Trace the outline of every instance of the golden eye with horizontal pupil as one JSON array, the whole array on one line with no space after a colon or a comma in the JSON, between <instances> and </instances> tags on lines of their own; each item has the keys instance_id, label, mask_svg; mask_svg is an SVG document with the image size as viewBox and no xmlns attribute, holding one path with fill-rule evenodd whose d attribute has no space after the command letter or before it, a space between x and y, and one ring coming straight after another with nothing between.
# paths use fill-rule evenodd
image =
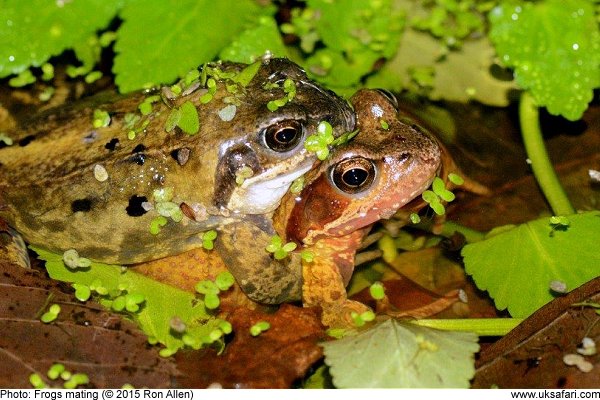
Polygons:
<instances>
[{"instance_id":1,"label":"golden eye with horizontal pupil","mask_svg":"<svg viewBox=\"0 0 600 400\"><path fill-rule=\"evenodd\" d=\"M385 89L376 89L376 91L380 93L382 95L393 105L396 110L398 110L399 106L398 100L397 99L395 95L391 92Z\"/></svg>"},{"instance_id":2,"label":"golden eye with horizontal pupil","mask_svg":"<svg viewBox=\"0 0 600 400\"><path fill-rule=\"evenodd\" d=\"M267 147L272 150L278 152L286 152L296 147L302 138L303 136L303 126L299 121L293 120L284 120L268 127L264 130L264 140Z\"/></svg>"},{"instance_id":3,"label":"golden eye with horizontal pupil","mask_svg":"<svg viewBox=\"0 0 600 400\"><path fill-rule=\"evenodd\" d=\"M337 188L346 193L353 194L361 192L369 188L374 180L376 172L374 164L369 160L362 157L355 157L339 161L331 170L331 179Z\"/></svg>"}]
</instances>

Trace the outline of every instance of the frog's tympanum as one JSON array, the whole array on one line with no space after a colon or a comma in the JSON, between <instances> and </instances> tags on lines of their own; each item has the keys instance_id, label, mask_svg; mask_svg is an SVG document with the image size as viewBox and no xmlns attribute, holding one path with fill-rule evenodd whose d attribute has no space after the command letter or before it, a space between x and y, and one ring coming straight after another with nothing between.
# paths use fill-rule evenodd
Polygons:
<instances>
[{"instance_id":1,"label":"frog's tympanum","mask_svg":"<svg viewBox=\"0 0 600 400\"><path fill-rule=\"evenodd\" d=\"M336 137L354 129L355 117L346 102L310 81L299 67L284 59L269 59L249 65L220 63L206 65L200 73L189 75L175 86L123 96L101 94L85 101L45 113L10 135L15 141L15 145L0 149L0 216L21 233L28 242L58 252L73 248L85 257L109 263L128 264L175 254L202 245L202 233L210 229L216 229L247 216L268 213L275 209L293 181L310 169L316 158L304 148L304 138L314 133L320 121L329 121Z\"/></svg>"},{"instance_id":2,"label":"frog's tympanum","mask_svg":"<svg viewBox=\"0 0 600 400\"><path fill-rule=\"evenodd\" d=\"M357 117L358 135L349 142L334 148L329 159L306 175L306 185L299 195L287 195L273 217L272 226L265 221L251 225L247 222L228 226L231 235L223 235L217 242L217 249L245 292L256 302L275 303L303 298L304 306L320 306L323 310L323 322L327 325L347 325L350 311L365 311L367 306L347 300L345 289L354 268L354 256L364 236L374 222L390 217L399 209L424 191L431 183L440 167L440 150L435 140L398 120L395 102L381 92L372 90L361 90L351 98ZM302 260L299 250L280 262L273 259L263 250L273 231L279 232L280 236L297 243L300 251L310 251L314 257L312 261Z\"/></svg>"}]
</instances>

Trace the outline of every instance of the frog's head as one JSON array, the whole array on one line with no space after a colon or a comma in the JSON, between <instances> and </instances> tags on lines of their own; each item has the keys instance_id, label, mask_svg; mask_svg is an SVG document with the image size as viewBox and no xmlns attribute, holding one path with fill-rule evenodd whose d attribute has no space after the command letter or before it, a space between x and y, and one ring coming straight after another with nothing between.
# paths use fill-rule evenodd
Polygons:
<instances>
[{"instance_id":1,"label":"frog's head","mask_svg":"<svg viewBox=\"0 0 600 400\"><path fill-rule=\"evenodd\" d=\"M286 59L263 60L261 67L246 88L246 94L235 118L244 122L236 127L238 134L230 140L223 142L219 150L219 161L216 172L215 189L215 204L230 211L248 214L259 214L273 211L293 181L308 171L316 160L316 156L305 149L304 142L308 135L315 134L320 121L330 122L335 137L354 129L355 117L349 105L342 99L312 82L300 67Z\"/></svg>"},{"instance_id":2,"label":"frog's head","mask_svg":"<svg viewBox=\"0 0 600 400\"><path fill-rule=\"evenodd\" d=\"M334 148L329 159L307 176L307 184L293 206L288 208L289 215L287 219L286 234L288 239L309 245L322 237L343 236L369 225L380 219L389 218L401 207L423 192L432 182L440 166L440 150L435 140L420 131L400 122L398 118L395 99L382 91L370 90L361 90L351 98L356 114L359 134L350 142Z\"/></svg>"}]
</instances>

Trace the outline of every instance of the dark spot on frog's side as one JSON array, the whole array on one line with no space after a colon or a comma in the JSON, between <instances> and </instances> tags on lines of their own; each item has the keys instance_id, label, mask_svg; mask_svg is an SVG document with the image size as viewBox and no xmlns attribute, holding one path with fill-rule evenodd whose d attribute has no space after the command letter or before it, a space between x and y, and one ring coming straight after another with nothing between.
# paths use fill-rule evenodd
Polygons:
<instances>
[{"instance_id":1,"label":"dark spot on frog's side","mask_svg":"<svg viewBox=\"0 0 600 400\"><path fill-rule=\"evenodd\" d=\"M35 137L34 135L29 135L23 138L24 139L19 140L18 145L22 147L24 147L31 143Z\"/></svg>"},{"instance_id":2,"label":"dark spot on frog's side","mask_svg":"<svg viewBox=\"0 0 600 400\"><path fill-rule=\"evenodd\" d=\"M143 144L139 144L132 150L132 154L139 153L143 152L146 148Z\"/></svg>"},{"instance_id":3,"label":"dark spot on frog's side","mask_svg":"<svg viewBox=\"0 0 600 400\"><path fill-rule=\"evenodd\" d=\"M144 215L147 211L143 208L142 203L147 202L147 198L144 196L140 196L134 195L129 199L129 203L125 210L129 216L134 217L138 217Z\"/></svg>"},{"instance_id":4,"label":"dark spot on frog's side","mask_svg":"<svg viewBox=\"0 0 600 400\"><path fill-rule=\"evenodd\" d=\"M114 151L119 143L119 139L115 138L112 138L110 141L105 144L105 148L109 150L110 151Z\"/></svg>"},{"instance_id":5,"label":"dark spot on frog's side","mask_svg":"<svg viewBox=\"0 0 600 400\"><path fill-rule=\"evenodd\" d=\"M71 208L73 213L78 212L86 212L90 211L92 207L92 203L90 199L78 199L74 201L73 201L71 205Z\"/></svg>"},{"instance_id":6,"label":"dark spot on frog's side","mask_svg":"<svg viewBox=\"0 0 600 400\"><path fill-rule=\"evenodd\" d=\"M135 154L129 158L129 161L137 163L139 165L144 165L146 157L146 155L142 153L137 153Z\"/></svg>"}]
</instances>

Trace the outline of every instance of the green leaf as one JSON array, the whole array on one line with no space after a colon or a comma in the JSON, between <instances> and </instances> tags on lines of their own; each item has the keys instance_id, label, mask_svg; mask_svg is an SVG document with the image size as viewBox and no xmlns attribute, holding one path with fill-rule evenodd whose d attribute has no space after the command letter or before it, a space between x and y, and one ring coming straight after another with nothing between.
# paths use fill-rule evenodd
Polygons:
<instances>
[{"instance_id":1,"label":"green leaf","mask_svg":"<svg viewBox=\"0 0 600 400\"><path fill-rule=\"evenodd\" d=\"M213 59L221 49L230 43L232 38L242 32L248 19L255 18L261 12L261 8L253 0L241 0L234 3L208 0L183 0L175 2L131 0L123 9L120 15L124 22L117 33L118 37L115 46L116 56L113 70L116 75L116 82L122 92L128 92L146 86L150 86L173 81L180 76L184 76L189 70Z\"/></svg>"},{"instance_id":2,"label":"green leaf","mask_svg":"<svg viewBox=\"0 0 600 400\"><path fill-rule=\"evenodd\" d=\"M514 69L515 78L520 87L531 92L538 106L545 106L551 114L561 115L570 120L578 120L593 97L593 89L600 86L600 32L592 3L585 0L548 0L540 2L524 2L508 1L493 9L489 16L491 26L490 37L503 64Z\"/></svg>"},{"instance_id":3,"label":"green leaf","mask_svg":"<svg viewBox=\"0 0 600 400\"><path fill-rule=\"evenodd\" d=\"M260 16L256 25L244 31L230 44L219 52L219 58L231 61L245 63L252 63L261 57L267 52L276 57L282 57L286 55L286 51L275 20L271 16Z\"/></svg>"},{"instance_id":4,"label":"green leaf","mask_svg":"<svg viewBox=\"0 0 600 400\"><path fill-rule=\"evenodd\" d=\"M484 36L476 39L470 39L463 44L460 49L450 52L440 59L441 43L435 38L426 33L416 31L408 28L404 33L397 54L376 73L367 80L367 87L374 88L384 88L396 92L400 92L405 89L420 93L433 100L443 99L452 101L467 102L474 99L488 105L499 106L505 106L509 105L508 92L516 87L514 81L497 79L491 73L495 52L488 38ZM434 68L434 74L432 87L420 88L414 74L416 68L426 68Z\"/></svg>"},{"instance_id":5,"label":"green leaf","mask_svg":"<svg viewBox=\"0 0 600 400\"><path fill-rule=\"evenodd\" d=\"M134 303L140 300L143 294L144 306L137 312L129 315L149 337L153 337L159 342L170 349L176 350L184 346L182 339L171 334L170 321L175 315L180 318L190 330L195 330L207 335L218 326L221 321L207 315L203 302L198 300L193 294L158 282L136 273L129 269L122 270L123 267L93 262L88 270L71 270L65 267L61 256L35 247L31 248L46 262L46 268L51 278L61 281L75 283L81 285L92 286L101 282L103 287L107 288L109 292L118 292L120 287L126 287L130 294L130 300ZM98 301L105 306L110 307L112 300L101 296ZM123 300L123 307L126 307L126 296L120 296Z\"/></svg>"},{"instance_id":6,"label":"green leaf","mask_svg":"<svg viewBox=\"0 0 600 400\"><path fill-rule=\"evenodd\" d=\"M569 291L600 275L600 252L598 252L598 232L600 232L600 211L594 211L567 216L570 224L562 229L553 228L549 217L538 219L497 234L485 240L465 246L462 251L467 272L472 275L475 282L480 289L488 291L499 310L507 309L513 317L526 317L554 298L549 288L552 281L564 282Z\"/></svg>"},{"instance_id":7,"label":"green leaf","mask_svg":"<svg viewBox=\"0 0 600 400\"><path fill-rule=\"evenodd\" d=\"M188 100L180 106L181 114L177 124L181 129L181 130L189 135L193 135L199 132L199 118L197 110L195 106L189 101Z\"/></svg>"},{"instance_id":8,"label":"green leaf","mask_svg":"<svg viewBox=\"0 0 600 400\"><path fill-rule=\"evenodd\" d=\"M469 380L474 376L474 353L478 351L477 336L471 333L443 331L421 327L393 320L388 320L354 336L348 336L338 340L321 343L325 356L325 363L329 366L334 385L340 388L469 388Z\"/></svg>"},{"instance_id":9,"label":"green leaf","mask_svg":"<svg viewBox=\"0 0 600 400\"><path fill-rule=\"evenodd\" d=\"M44 0L4 0L1 5L0 22L0 77L17 74L32 66L40 66L52 56L61 54L64 50L85 44L88 38L98 30L107 26L122 6L123 0L96 0L65 2L60 2Z\"/></svg>"},{"instance_id":10,"label":"green leaf","mask_svg":"<svg viewBox=\"0 0 600 400\"><path fill-rule=\"evenodd\" d=\"M404 23L404 16L394 9L392 0L367 1L361 0L339 0L335 2L327 0L309 0L307 5L316 11L316 29L326 46L333 50L352 55L356 52L368 48L379 53L381 57L390 57L395 53Z\"/></svg>"}]
</instances>

